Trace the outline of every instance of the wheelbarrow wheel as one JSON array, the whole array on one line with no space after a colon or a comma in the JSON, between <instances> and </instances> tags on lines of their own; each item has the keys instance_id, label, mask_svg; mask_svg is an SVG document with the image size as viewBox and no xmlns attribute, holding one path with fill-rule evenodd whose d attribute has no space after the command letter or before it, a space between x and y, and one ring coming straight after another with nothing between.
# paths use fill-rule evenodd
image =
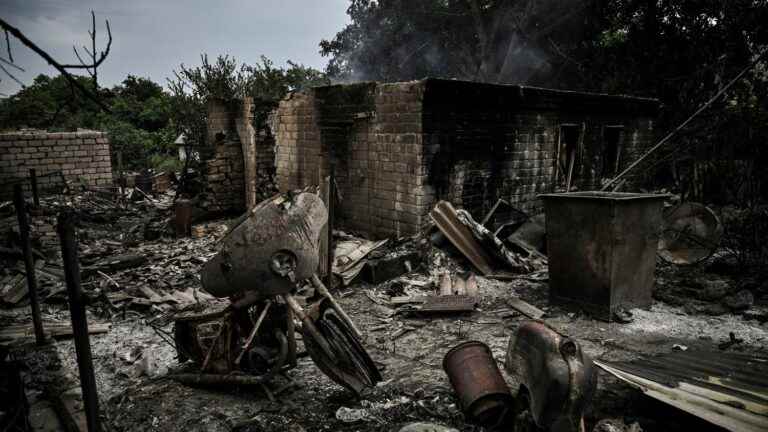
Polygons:
<instances>
[{"instance_id":1,"label":"wheelbarrow wheel","mask_svg":"<svg viewBox=\"0 0 768 432\"><path fill-rule=\"evenodd\" d=\"M319 317L314 323L320 334L324 338L334 357L329 357L321 347L322 342L315 340L317 336L302 327L302 335L306 349L310 356L318 367L335 382L355 393L358 397L365 388L375 386L382 378L373 361L355 336L352 330L336 313L333 309L327 306L327 302L323 301L320 306Z\"/></svg>"}]
</instances>

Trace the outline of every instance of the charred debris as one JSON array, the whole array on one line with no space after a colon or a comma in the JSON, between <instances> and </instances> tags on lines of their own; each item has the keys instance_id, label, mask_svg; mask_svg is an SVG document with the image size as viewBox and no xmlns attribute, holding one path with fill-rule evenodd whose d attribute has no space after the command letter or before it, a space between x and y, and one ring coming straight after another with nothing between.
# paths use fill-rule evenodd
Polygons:
<instances>
[{"instance_id":1,"label":"charred debris","mask_svg":"<svg viewBox=\"0 0 768 432\"><path fill-rule=\"evenodd\" d=\"M768 430L768 291L764 245L750 240L751 223L766 224L766 209L745 212L725 206L707 206L652 187L632 168L655 149L652 121L658 102L648 99L438 80L320 87L291 95L280 103L266 132L247 127L250 100L238 106L213 101L209 108L210 148L184 150L201 161L197 172L127 174L109 165L109 142L98 132L69 136L32 131L0 137L10 153L22 142L63 141L77 160L45 173L27 152L18 158L37 169L16 172L5 184L13 199L0 203L0 362L0 425L6 430L398 430L402 431L513 430L569 431ZM98 166L73 182L71 173L81 165Z\"/></svg>"}]
</instances>

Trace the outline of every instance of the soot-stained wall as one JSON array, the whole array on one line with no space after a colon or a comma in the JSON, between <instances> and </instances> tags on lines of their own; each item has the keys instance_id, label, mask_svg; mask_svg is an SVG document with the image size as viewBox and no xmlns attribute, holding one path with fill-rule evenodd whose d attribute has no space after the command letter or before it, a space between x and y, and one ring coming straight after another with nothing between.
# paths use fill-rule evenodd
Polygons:
<instances>
[{"instance_id":1,"label":"soot-stained wall","mask_svg":"<svg viewBox=\"0 0 768 432\"><path fill-rule=\"evenodd\" d=\"M341 227L379 237L407 235L418 232L429 223L428 213L438 200L445 199L481 218L500 197L523 211L535 214L543 209L537 195L564 188L570 173L572 188L592 189L634 160L651 143L658 102L651 99L582 93L507 85L496 85L448 80L429 79L401 83L365 83L322 87L291 95L281 102L277 115L276 158L278 188L285 190L316 184L328 173L329 161L333 161L342 198L339 215Z\"/></svg>"}]
</instances>

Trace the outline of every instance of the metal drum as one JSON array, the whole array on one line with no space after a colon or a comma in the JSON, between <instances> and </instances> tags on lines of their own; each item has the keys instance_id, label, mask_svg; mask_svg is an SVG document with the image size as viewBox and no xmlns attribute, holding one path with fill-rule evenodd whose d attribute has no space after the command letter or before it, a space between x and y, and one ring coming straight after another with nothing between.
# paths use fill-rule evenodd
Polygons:
<instances>
[{"instance_id":1,"label":"metal drum","mask_svg":"<svg viewBox=\"0 0 768 432\"><path fill-rule=\"evenodd\" d=\"M454 390L458 396L462 410L469 421L486 426L496 424L504 415L505 411L511 406L513 399L508 387L501 374L489 348L486 344L478 341L468 341L456 346L447 352L443 361L443 367L446 372Z\"/></svg>"}]
</instances>

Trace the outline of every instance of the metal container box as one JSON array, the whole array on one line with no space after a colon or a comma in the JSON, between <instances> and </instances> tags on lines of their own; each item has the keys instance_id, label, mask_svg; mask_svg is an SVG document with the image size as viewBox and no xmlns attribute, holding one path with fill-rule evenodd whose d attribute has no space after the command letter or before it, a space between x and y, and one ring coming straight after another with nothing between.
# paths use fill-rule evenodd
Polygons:
<instances>
[{"instance_id":1,"label":"metal container box","mask_svg":"<svg viewBox=\"0 0 768 432\"><path fill-rule=\"evenodd\" d=\"M610 320L617 308L647 307L651 305L657 247L662 229L662 202L669 195L604 192L576 192L541 195L545 206L550 289L550 302L556 304L575 305L602 319Z\"/></svg>"}]
</instances>

